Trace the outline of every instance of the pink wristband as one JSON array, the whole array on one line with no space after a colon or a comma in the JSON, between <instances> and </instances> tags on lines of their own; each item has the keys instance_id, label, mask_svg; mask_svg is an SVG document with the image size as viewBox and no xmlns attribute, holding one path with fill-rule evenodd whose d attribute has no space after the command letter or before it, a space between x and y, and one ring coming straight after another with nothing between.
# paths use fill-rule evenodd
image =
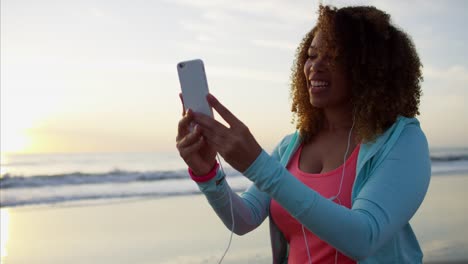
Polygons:
<instances>
[{"instance_id":1,"label":"pink wristband","mask_svg":"<svg viewBox=\"0 0 468 264\"><path fill-rule=\"evenodd\" d=\"M190 174L191 179L198 183L201 183L206 182L210 180L216 176L217 170L219 166L219 164L217 161L216 163L211 170L211 171L204 175L200 176L195 175L191 169L192 168L188 168L189 176Z\"/></svg>"}]
</instances>

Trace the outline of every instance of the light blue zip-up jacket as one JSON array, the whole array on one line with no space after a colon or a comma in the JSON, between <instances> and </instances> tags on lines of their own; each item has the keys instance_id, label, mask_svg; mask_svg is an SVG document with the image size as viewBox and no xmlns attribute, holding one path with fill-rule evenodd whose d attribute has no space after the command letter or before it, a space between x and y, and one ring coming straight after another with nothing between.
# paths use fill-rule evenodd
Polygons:
<instances>
[{"instance_id":1,"label":"light blue zip-up jacket","mask_svg":"<svg viewBox=\"0 0 468 264\"><path fill-rule=\"evenodd\" d=\"M269 214L270 202L272 198L308 229L344 254L361 263L422 263L423 254L409 222L422 202L427 191L431 173L431 167L427 140L420 127L417 119L399 116L395 123L374 141L361 145L356 166L356 177L352 190L352 205L351 209L339 205L325 198L299 181L285 168L290 159L301 143L301 139L297 132L285 137L269 156L264 150L243 174L254 183L250 188L240 195L235 194L224 179L224 174L220 169L214 178L199 185L200 190L204 193L212 207L227 227L231 229L232 225L229 194L232 198L234 214L234 233L242 235L258 227ZM273 263L287 263L288 245L284 237L270 217L270 232L273 255Z\"/></svg>"}]
</instances>

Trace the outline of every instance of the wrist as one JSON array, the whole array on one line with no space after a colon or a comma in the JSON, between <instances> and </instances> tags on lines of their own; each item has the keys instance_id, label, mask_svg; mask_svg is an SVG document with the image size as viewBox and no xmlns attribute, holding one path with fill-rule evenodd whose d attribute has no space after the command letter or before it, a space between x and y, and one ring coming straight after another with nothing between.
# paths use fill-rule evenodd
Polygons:
<instances>
[{"instance_id":1,"label":"wrist","mask_svg":"<svg viewBox=\"0 0 468 264\"><path fill-rule=\"evenodd\" d=\"M194 175L195 177L199 177L204 176L212 171L215 167L217 163L216 159L214 159L212 163L206 165L201 167L200 166L196 166L196 168L191 167L189 166L188 168L190 173Z\"/></svg>"},{"instance_id":2,"label":"wrist","mask_svg":"<svg viewBox=\"0 0 468 264\"><path fill-rule=\"evenodd\" d=\"M215 161L214 165L212 166L211 170L205 173L200 173L194 172L189 166L188 170L190 177L196 182L205 182L210 180L215 177L219 166L219 163Z\"/></svg>"}]
</instances>

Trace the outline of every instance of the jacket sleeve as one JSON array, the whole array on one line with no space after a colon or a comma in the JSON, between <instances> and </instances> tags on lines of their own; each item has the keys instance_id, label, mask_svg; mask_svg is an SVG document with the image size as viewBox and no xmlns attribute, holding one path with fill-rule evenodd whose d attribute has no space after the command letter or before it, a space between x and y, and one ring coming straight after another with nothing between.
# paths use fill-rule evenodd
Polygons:
<instances>
[{"instance_id":1,"label":"jacket sleeve","mask_svg":"<svg viewBox=\"0 0 468 264\"><path fill-rule=\"evenodd\" d=\"M231 231L232 225L232 220L230 198L232 199L232 207L234 215L234 233L241 235L245 234L253 230L261 224L269 214L269 207L270 199L269 195L261 191L253 184L244 192L239 195L234 192L229 185L222 170L218 168L216 176L208 182L198 183L199 189L203 192L211 206L227 228ZM273 151L270 158L275 162L278 162L280 158L280 149L290 137L285 137L277 147Z\"/></svg>"},{"instance_id":2,"label":"jacket sleeve","mask_svg":"<svg viewBox=\"0 0 468 264\"><path fill-rule=\"evenodd\" d=\"M422 202L428 188L431 172L429 154L426 138L418 126L408 126L404 130L384 161L373 171L356 197L351 209L339 205L325 198L299 181L277 162L263 151L256 160L244 173L262 191L266 192L307 228L328 243L353 259L361 260L372 254L382 245L398 232L411 218Z\"/></svg>"}]
</instances>

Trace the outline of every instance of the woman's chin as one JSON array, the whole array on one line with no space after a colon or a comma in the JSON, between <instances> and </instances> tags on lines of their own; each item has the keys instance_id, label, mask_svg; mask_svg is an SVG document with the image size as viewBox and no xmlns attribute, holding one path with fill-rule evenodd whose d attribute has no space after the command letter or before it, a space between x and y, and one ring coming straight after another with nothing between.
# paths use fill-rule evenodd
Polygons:
<instances>
[{"instance_id":1,"label":"woman's chin","mask_svg":"<svg viewBox=\"0 0 468 264\"><path fill-rule=\"evenodd\" d=\"M327 106L327 102L326 102L323 100L322 100L315 98L311 98L310 101L310 103L313 107L318 108L323 108Z\"/></svg>"}]
</instances>

